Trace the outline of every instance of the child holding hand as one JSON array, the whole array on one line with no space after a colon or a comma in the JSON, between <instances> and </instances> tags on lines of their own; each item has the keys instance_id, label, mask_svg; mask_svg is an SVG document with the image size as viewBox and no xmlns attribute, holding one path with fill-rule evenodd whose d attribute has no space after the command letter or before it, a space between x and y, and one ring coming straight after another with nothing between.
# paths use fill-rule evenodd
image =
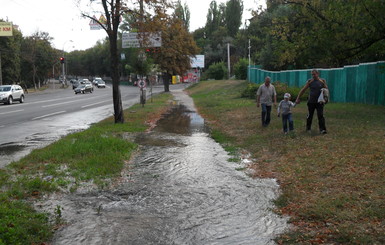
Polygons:
<instances>
[{"instance_id":1,"label":"child holding hand","mask_svg":"<svg viewBox=\"0 0 385 245\"><path fill-rule=\"evenodd\" d=\"M293 131L294 130L294 126L292 116L292 108L296 106L296 103L294 103L291 101L290 100L291 96L289 93L285 93L284 96L284 100L283 100L279 103L277 111L278 117L282 114L283 131L285 135L286 134L288 133L288 129L287 124L289 124L289 131Z\"/></svg>"}]
</instances>

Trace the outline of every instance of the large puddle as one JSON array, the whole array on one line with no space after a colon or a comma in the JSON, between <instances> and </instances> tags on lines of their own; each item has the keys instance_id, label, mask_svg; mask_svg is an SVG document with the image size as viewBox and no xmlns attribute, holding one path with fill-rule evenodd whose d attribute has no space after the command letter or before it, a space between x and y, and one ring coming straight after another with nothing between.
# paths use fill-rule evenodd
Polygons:
<instances>
[{"instance_id":1,"label":"large puddle","mask_svg":"<svg viewBox=\"0 0 385 245\"><path fill-rule=\"evenodd\" d=\"M120 183L111 191L77 193L60 197L56 196L41 204L52 213L57 206L63 207L62 213L67 224L58 230L54 238L53 244L218 244L274 244L273 239L287 228L287 219L273 213L271 200L277 197L279 187L274 179L252 179L243 172L235 170L241 165L227 161L230 157L222 147L210 138L203 120L180 93L184 103L176 106L172 112L164 117L153 131L137 137L137 142L142 145L140 151L131 162Z\"/></svg>"}]
</instances>

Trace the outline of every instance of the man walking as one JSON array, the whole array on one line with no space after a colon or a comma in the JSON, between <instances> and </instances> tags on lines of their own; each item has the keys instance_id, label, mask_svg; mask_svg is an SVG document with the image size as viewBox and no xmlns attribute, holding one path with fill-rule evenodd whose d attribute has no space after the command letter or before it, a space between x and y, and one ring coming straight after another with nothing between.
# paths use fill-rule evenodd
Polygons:
<instances>
[{"instance_id":1,"label":"man walking","mask_svg":"<svg viewBox=\"0 0 385 245\"><path fill-rule=\"evenodd\" d=\"M309 79L299 93L296 100L296 104L300 104L300 98L306 90L308 88L310 88L310 91L307 104L308 108L308 113L306 127L307 132L311 132L311 128L314 111L317 110L317 114L319 126L320 134L327 134L323 113L324 103L318 103L318 99L321 93L321 89L328 88L325 80L320 78L318 70L314 69L311 71L312 79Z\"/></svg>"},{"instance_id":2,"label":"man walking","mask_svg":"<svg viewBox=\"0 0 385 245\"><path fill-rule=\"evenodd\" d=\"M270 116L273 102L275 107L276 105L276 92L275 87L269 82L271 82L271 78L266 76L264 84L261 85L258 89L256 94L257 98L257 107L262 107L262 126L265 127L269 125L271 117Z\"/></svg>"}]
</instances>

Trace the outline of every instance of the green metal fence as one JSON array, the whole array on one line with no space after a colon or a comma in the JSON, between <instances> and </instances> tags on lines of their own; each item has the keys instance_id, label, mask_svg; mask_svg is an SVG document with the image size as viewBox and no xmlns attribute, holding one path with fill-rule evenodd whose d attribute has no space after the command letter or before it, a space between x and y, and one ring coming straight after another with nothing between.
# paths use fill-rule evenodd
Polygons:
<instances>
[{"instance_id":1,"label":"green metal fence","mask_svg":"<svg viewBox=\"0 0 385 245\"><path fill-rule=\"evenodd\" d=\"M320 77L326 80L330 91L330 100L334 102L346 102L363 103L381 105L385 105L385 60L373 63L364 63L352 66L345 66L341 68L323 69L318 69L320 72ZM259 83L263 82L265 77L270 76L272 81L280 81L294 87L302 87L311 76L311 69L301 70L275 71L268 71L261 69L257 66L252 66L248 68L248 79L250 82Z\"/></svg>"}]
</instances>

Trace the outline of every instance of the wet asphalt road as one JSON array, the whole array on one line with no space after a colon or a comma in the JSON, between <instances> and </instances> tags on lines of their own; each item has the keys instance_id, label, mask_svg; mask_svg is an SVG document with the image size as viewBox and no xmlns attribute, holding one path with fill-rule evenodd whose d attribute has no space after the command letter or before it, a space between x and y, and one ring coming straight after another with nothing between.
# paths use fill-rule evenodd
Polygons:
<instances>
[{"instance_id":1,"label":"wet asphalt road","mask_svg":"<svg viewBox=\"0 0 385 245\"><path fill-rule=\"evenodd\" d=\"M25 103L22 104L17 102L11 105L6 105L0 104L0 168L5 166L11 162L17 160L26 155L33 149L43 147L57 140L61 137L69 133L88 128L90 125L113 115L112 92L112 86L107 84L107 88L94 88L94 93L80 94L75 95L71 87L64 89L60 89L58 83L54 88L48 89L42 92L30 93L26 95ZM139 88L131 86L121 86L121 94L123 106L125 109L139 102ZM162 85L153 86L153 94L158 93L164 90ZM148 96L150 93L150 88L148 88Z\"/></svg>"}]
</instances>

